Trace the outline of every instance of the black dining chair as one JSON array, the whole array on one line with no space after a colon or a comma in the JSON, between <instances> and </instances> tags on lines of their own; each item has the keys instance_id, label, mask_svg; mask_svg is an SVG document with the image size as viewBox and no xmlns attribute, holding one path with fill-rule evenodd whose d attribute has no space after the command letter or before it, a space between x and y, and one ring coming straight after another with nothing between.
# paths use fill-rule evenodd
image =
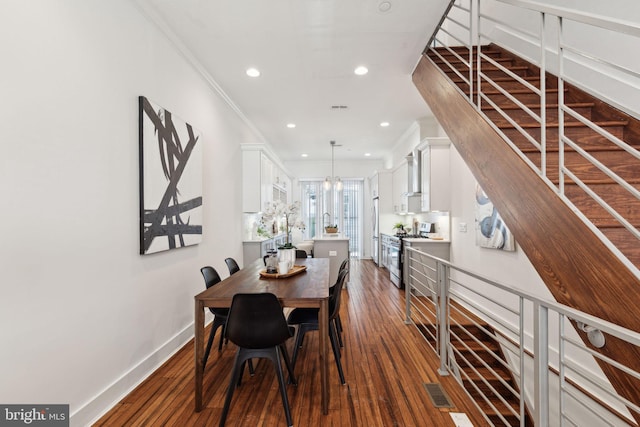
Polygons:
<instances>
[{"instance_id":1,"label":"black dining chair","mask_svg":"<svg viewBox=\"0 0 640 427\"><path fill-rule=\"evenodd\" d=\"M222 332L220 336L220 340L218 350L221 350L223 342L225 329L227 321L229 310L228 308L210 308L209 309L214 316L212 327L203 359L203 369L206 364L213 342L215 334L218 328L222 327ZM220 276L214 268L210 266L201 267L201 272L204 278L206 287L208 289L221 281Z\"/></svg>"},{"instance_id":2,"label":"black dining chair","mask_svg":"<svg viewBox=\"0 0 640 427\"><path fill-rule=\"evenodd\" d=\"M307 258L308 256L306 250L296 249L296 258Z\"/></svg>"},{"instance_id":3,"label":"black dining chair","mask_svg":"<svg viewBox=\"0 0 640 427\"><path fill-rule=\"evenodd\" d=\"M289 374L290 383L296 384L293 368L289 360L285 344L287 340L293 336L292 329L288 325L283 313L282 307L276 296L271 293L241 293L233 296L226 329L226 337L238 346L219 426L224 426L230 405L233 393L239 382L245 362L253 358L268 358L274 363L288 426L293 426L281 361L283 357Z\"/></svg>"},{"instance_id":4,"label":"black dining chair","mask_svg":"<svg viewBox=\"0 0 640 427\"><path fill-rule=\"evenodd\" d=\"M343 331L341 319L339 313L338 313L335 319L335 325L336 327L338 340L341 348L343 347L342 334ZM347 256L342 262L339 268L339 273L344 270L348 271L346 275L347 277L349 272L349 259ZM330 294L334 290L335 284L330 287ZM346 281L346 276L345 278Z\"/></svg>"},{"instance_id":5,"label":"black dining chair","mask_svg":"<svg viewBox=\"0 0 640 427\"><path fill-rule=\"evenodd\" d=\"M348 270L344 269L339 273L337 281L329 297L329 336L341 383L346 383L342 367L340 347L335 319L337 318L340 308L341 293ZM298 356L298 351L301 346L305 334L310 331L319 330L319 309L309 308L297 308L291 311L287 319L288 324L297 326L296 338L291 362L294 367Z\"/></svg>"},{"instance_id":6,"label":"black dining chair","mask_svg":"<svg viewBox=\"0 0 640 427\"><path fill-rule=\"evenodd\" d=\"M239 265L237 263L234 259L229 257L225 259L225 262L228 268L230 275L232 275L239 271L240 269Z\"/></svg>"},{"instance_id":7,"label":"black dining chair","mask_svg":"<svg viewBox=\"0 0 640 427\"><path fill-rule=\"evenodd\" d=\"M340 268L339 266L339 271L346 269L344 268L349 269L349 259L347 256L341 263Z\"/></svg>"}]
</instances>

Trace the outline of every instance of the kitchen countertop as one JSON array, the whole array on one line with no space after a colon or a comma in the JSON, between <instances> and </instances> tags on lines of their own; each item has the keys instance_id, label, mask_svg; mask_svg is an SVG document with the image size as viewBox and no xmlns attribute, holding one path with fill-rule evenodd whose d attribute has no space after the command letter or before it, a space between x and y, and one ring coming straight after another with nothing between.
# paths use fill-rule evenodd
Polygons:
<instances>
[{"instance_id":1,"label":"kitchen countertop","mask_svg":"<svg viewBox=\"0 0 640 427\"><path fill-rule=\"evenodd\" d=\"M313 238L314 241L340 241L349 240L349 238L345 236L340 233L336 233L332 234L323 234L322 236Z\"/></svg>"},{"instance_id":2,"label":"kitchen countertop","mask_svg":"<svg viewBox=\"0 0 640 427\"><path fill-rule=\"evenodd\" d=\"M275 239L279 237L285 236L285 234L283 233L277 235L269 237L260 237L252 239L247 239L243 240L243 243L250 243L263 242L269 240Z\"/></svg>"},{"instance_id":3,"label":"kitchen countertop","mask_svg":"<svg viewBox=\"0 0 640 427\"><path fill-rule=\"evenodd\" d=\"M403 240L404 241L411 243L418 242L418 243L422 242L429 243L451 243L450 239L440 239L424 238L420 238L404 237ZM384 233L380 233L380 236L386 236L395 238L400 237L394 234Z\"/></svg>"},{"instance_id":4,"label":"kitchen countertop","mask_svg":"<svg viewBox=\"0 0 640 427\"><path fill-rule=\"evenodd\" d=\"M406 241L410 243L415 243L413 242L422 243L450 243L450 240L446 239L441 239L421 238L403 238L403 241Z\"/></svg>"}]
</instances>

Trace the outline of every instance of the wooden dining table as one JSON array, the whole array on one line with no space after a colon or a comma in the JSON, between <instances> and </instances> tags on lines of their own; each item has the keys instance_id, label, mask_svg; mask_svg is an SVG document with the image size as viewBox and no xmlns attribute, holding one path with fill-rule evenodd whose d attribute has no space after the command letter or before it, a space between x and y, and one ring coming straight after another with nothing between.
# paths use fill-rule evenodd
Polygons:
<instances>
[{"instance_id":1,"label":"wooden dining table","mask_svg":"<svg viewBox=\"0 0 640 427\"><path fill-rule=\"evenodd\" d=\"M264 278L260 274L265 268L262 258L256 260L222 281L195 296L195 411L200 412L203 406L203 379L204 367L203 363L204 349L205 307L230 307L233 296L238 293L260 293L267 292L275 294L284 307L296 308L300 307L319 308L319 353L321 384L321 402L323 414L328 414L329 402L328 359L328 346L329 328L328 312L330 263L328 258L308 258L304 259L296 259L295 264L307 267L303 272L284 278Z\"/></svg>"}]
</instances>

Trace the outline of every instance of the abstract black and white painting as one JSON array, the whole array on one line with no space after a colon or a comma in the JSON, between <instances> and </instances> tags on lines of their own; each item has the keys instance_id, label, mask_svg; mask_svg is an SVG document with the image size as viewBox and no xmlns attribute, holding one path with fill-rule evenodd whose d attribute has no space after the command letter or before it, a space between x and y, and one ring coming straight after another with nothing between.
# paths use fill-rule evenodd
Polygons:
<instances>
[{"instance_id":1,"label":"abstract black and white painting","mask_svg":"<svg viewBox=\"0 0 640 427\"><path fill-rule=\"evenodd\" d=\"M515 242L512 234L504 223L498 212L489 198L479 184L476 183L476 207L475 211L476 229L476 244L481 247L491 248L508 251L515 251Z\"/></svg>"},{"instance_id":2,"label":"abstract black and white painting","mask_svg":"<svg viewBox=\"0 0 640 427\"><path fill-rule=\"evenodd\" d=\"M140 169L140 254L148 254L198 244L202 238L202 145L200 132L168 111L152 102L145 97L139 96L139 147Z\"/></svg>"}]
</instances>

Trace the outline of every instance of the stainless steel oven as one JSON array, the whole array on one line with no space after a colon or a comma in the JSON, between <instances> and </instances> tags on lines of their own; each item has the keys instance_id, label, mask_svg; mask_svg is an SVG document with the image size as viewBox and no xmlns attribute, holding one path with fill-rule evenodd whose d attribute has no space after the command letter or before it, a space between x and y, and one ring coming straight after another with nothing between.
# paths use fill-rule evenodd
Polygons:
<instances>
[{"instance_id":1,"label":"stainless steel oven","mask_svg":"<svg viewBox=\"0 0 640 427\"><path fill-rule=\"evenodd\" d=\"M402 267L401 238L397 237L390 237L389 242L389 255L388 266L390 273L390 280L396 287L401 288L402 286Z\"/></svg>"}]
</instances>

